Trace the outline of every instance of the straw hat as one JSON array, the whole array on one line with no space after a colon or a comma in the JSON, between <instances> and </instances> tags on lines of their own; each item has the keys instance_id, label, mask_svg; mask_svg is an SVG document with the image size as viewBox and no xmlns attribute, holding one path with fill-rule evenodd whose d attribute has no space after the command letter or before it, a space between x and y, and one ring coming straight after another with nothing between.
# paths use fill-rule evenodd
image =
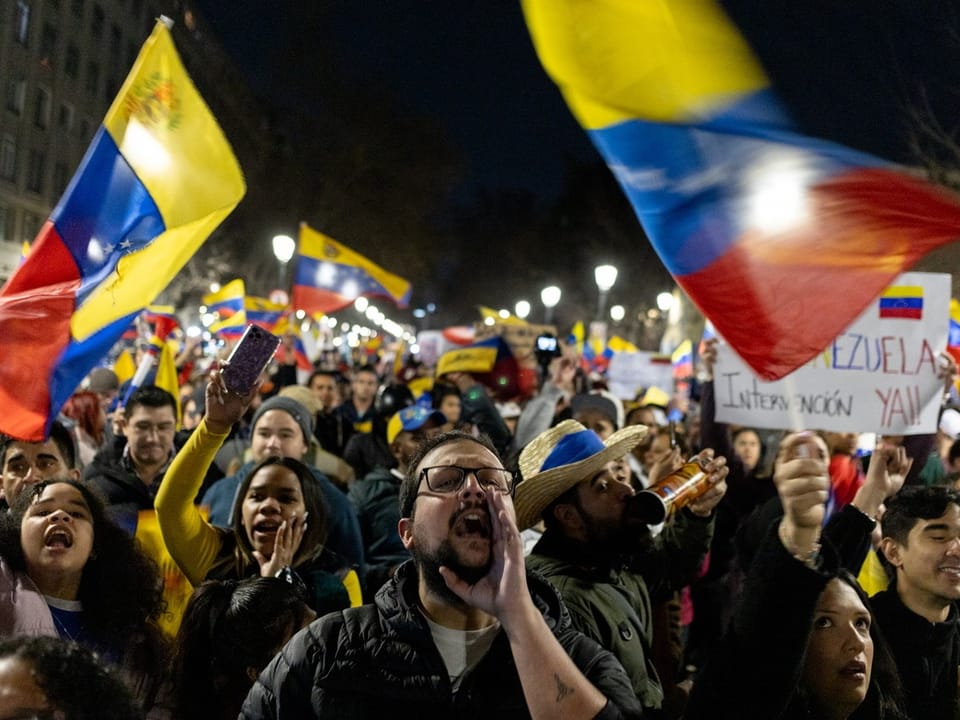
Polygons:
<instances>
[{"instance_id":1,"label":"straw hat","mask_svg":"<svg viewBox=\"0 0 960 720\"><path fill-rule=\"evenodd\" d=\"M519 459L519 466L523 480L516 487L514 503L516 511L518 528L522 530L532 526L539 520L545 508L562 494L582 481L598 473L606 463L620 458L641 442L648 430L644 425L629 426L614 433L604 442L593 432L574 420L566 420L540 434L523 449Z\"/></svg>"}]
</instances>

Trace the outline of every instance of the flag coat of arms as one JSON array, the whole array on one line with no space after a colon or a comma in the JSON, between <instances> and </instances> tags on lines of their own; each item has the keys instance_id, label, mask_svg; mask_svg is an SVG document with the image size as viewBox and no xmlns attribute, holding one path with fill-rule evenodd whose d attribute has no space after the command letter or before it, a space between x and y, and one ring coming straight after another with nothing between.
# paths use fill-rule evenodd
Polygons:
<instances>
[{"instance_id":1,"label":"flag coat of arms","mask_svg":"<svg viewBox=\"0 0 960 720\"><path fill-rule=\"evenodd\" d=\"M0 291L0 336L4 360L0 365L0 431L27 440L40 440L70 394L124 332L139 311L153 301L208 236L237 205L245 191L242 173L226 139L183 67L163 19L150 35L59 203L41 229L28 256Z\"/></svg>"},{"instance_id":2,"label":"flag coat of arms","mask_svg":"<svg viewBox=\"0 0 960 720\"><path fill-rule=\"evenodd\" d=\"M293 307L308 313L330 313L348 306L359 296L382 297L393 301L400 308L408 307L411 293L411 285L407 280L385 270L367 258L303 223L301 225L296 270L293 288Z\"/></svg>"}]
</instances>

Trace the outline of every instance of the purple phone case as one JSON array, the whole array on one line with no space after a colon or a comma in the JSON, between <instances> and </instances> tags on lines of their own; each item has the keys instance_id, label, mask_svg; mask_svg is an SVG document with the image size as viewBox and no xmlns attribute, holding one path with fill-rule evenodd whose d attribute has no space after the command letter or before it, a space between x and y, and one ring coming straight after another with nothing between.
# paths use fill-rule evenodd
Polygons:
<instances>
[{"instance_id":1,"label":"purple phone case","mask_svg":"<svg viewBox=\"0 0 960 720\"><path fill-rule=\"evenodd\" d=\"M230 391L239 395L246 395L276 352L281 341L279 337L255 325L248 325L240 340L231 353L221 373L226 387Z\"/></svg>"}]
</instances>

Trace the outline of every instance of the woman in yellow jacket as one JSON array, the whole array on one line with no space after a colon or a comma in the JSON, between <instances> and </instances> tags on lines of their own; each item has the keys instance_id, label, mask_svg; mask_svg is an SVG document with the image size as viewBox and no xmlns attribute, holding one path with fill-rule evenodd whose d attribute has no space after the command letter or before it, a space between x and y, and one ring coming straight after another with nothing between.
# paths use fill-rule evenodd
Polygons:
<instances>
[{"instance_id":1,"label":"woman in yellow jacket","mask_svg":"<svg viewBox=\"0 0 960 720\"><path fill-rule=\"evenodd\" d=\"M308 467L293 458L267 457L255 466L238 489L238 510L230 529L216 527L207 522L194 502L205 473L235 422L241 417L258 390L256 386L247 396L239 396L227 391L217 373L206 388L206 411L203 419L171 463L155 499L156 516L168 551L193 586L207 579L240 579L251 575L276 576L305 586L307 602L318 615L361 604L359 578L344 560L323 545L326 537L325 507L321 491Z\"/></svg>"}]
</instances>

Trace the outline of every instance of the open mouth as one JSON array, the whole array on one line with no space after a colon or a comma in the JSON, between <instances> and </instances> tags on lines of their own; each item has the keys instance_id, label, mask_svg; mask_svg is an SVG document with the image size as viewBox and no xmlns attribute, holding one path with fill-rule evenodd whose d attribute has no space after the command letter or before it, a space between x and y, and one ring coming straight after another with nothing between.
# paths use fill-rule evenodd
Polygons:
<instances>
[{"instance_id":1,"label":"open mouth","mask_svg":"<svg viewBox=\"0 0 960 720\"><path fill-rule=\"evenodd\" d=\"M955 580L960 579L960 567L956 566L941 566L939 570L950 577Z\"/></svg>"},{"instance_id":2,"label":"open mouth","mask_svg":"<svg viewBox=\"0 0 960 720\"><path fill-rule=\"evenodd\" d=\"M866 674L866 664L861 661L851 661L842 668L841 673L843 675L855 678L863 678Z\"/></svg>"},{"instance_id":3,"label":"open mouth","mask_svg":"<svg viewBox=\"0 0 960 720\"><path fill-rule=\"evenodd\" d=\"M253 525L254 532L261 534L276 534L279 528L281 523L275 520L264 520Z\"/></svg>"},{"instance_id":4,"label":"open mouth","mask_svg":"<svg viewBox=\"0 0 960 720\"><path fill-rule=\"evenodd\" d=\"M44 538L44 543L45 547L54 548L70 548L73 544L73 538L71 534L64 530L59 528L55 528L47 532Z\"/></svg>"},{"instance_id":5,"label":"open mouth","mask_svg":"<svg viewBox=\"0 0 960 720\"><path fill-rule=\"evenodd\" d=\"M456 517L454 524L454 532L459 536L476 536L487 538L491 537L491 526L488 512L480 509L470 509L462 512Z\"/></svg>"}]
</instances>

